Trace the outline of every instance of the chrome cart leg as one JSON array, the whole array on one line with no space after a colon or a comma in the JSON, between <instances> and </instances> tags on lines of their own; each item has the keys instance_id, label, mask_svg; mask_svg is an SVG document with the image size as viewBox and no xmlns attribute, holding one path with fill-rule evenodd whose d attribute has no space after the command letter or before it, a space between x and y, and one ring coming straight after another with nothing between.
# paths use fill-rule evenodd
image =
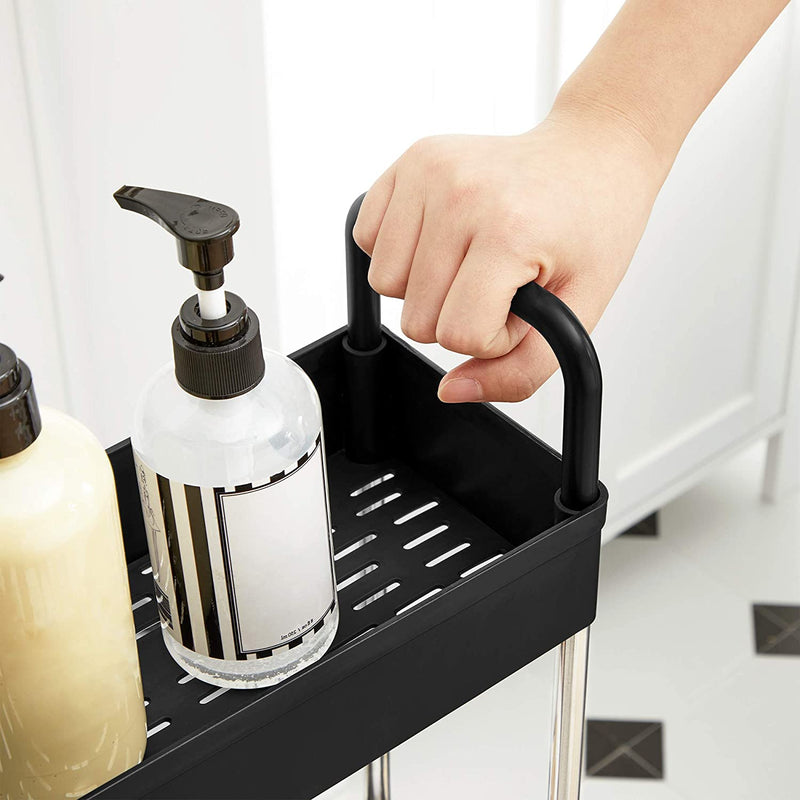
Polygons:
<instances>
[{"instance_id":1,"label":"chrome cart leg","mask_svg":"<svg viewBox=\"0 0 800 800\"><path fill-rule=\"evenodd\" d=\"M366 778L366 800L390 800L390 754L386 753L378 759L367 765L364 770Z\"/></svg>"},{"instance_id":2,"label":"chrome cart leg","mask_svg":"<svg viewBox=\"0 0 800 800\"><path fill-rule=\"evenodd\" d=\"M581 783L585 718L585 704L588 660L589 626L560 644L558 656L552 750L550 768L549 800L578 800Z\"/></svg>"}]
</instances>

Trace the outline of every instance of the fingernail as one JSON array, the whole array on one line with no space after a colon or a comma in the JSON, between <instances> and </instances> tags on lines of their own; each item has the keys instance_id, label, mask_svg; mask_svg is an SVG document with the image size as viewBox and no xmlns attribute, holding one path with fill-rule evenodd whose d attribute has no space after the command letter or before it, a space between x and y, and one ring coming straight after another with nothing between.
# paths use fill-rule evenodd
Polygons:
<instances>
[{"instance_id":1,"label":"fingernail","mask_svg":"<svg viewBox=\"0 0 800 800\"><path fill-rule=\"evenodd\" d=\"M454 378L441 384L438 391L438 396L441 401L449 403L470 402L480 402L483 398L483 390L481 385L477 380L470 378Z\"/></svg>"}]
</instances>

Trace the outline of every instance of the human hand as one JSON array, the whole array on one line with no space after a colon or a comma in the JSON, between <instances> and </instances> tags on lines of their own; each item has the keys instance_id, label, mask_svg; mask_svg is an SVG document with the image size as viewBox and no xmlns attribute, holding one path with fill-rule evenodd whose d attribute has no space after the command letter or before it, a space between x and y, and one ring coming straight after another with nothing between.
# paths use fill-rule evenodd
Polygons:
<instances>
[{"instance_id":1,"label":"human hand","mask_svg":"<svg viewBox=\"0 0 800 800\"><path fill-rule=\"evenodd\" d=\"M533 280L563 299L590 332L596 324L628 267L669 166L661 163L645 137L617 114L585 108L554 109L544 122L526 134L515 136L441 136L419 140L377 180L365 197L353 234L358 245L372 257L368 281L379 294L404 299L400 328L409 338L422 343L437 342L449 350L474 357L449 372L440 382L439 397L443 402L518 401L529 397L558 368L555 358L541 335L508 310L516 289Z\"/></svg>"}]
</instances>

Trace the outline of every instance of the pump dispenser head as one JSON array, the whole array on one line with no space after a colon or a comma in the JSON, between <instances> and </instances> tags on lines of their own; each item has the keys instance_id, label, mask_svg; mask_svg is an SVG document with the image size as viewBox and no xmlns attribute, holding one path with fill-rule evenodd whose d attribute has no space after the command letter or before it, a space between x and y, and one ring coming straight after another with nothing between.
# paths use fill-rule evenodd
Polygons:
<instances>
[{"instance_id":1,"label":"pump dispenser head","mask_svg":"<svg viewBox=\"0 0 800 800\"><path fill-rule=\"evenodd\" d=\"M177 239L179 263L193 272L198 294L184 303L172 327L176 379L183 389L196 396L208 399L226 399L246 393L259 383L265 372L258 317L237 295L225 292L223 268L233 259L233 236L240 224L237 212L228 206L193 196L139 187L123 186L113 195L120 206L153 219Z\"/></svg>"},{"instance_id":2,"label":"pump dispenser head","mask_svg":"<svg viewBox=\"0 0 800 800\"><path fill-rule=\"evenodd\" d=\"M224 282L223 269L234 257L233 235L239 229L240 221L236 211L225 205L182 194L139 187L123 186L113 195L123 209L130 210L150 218L176 237L179 262L194 273L195 284L199 289L208 291L219 288Z\"/></svg>"}]
</instances>

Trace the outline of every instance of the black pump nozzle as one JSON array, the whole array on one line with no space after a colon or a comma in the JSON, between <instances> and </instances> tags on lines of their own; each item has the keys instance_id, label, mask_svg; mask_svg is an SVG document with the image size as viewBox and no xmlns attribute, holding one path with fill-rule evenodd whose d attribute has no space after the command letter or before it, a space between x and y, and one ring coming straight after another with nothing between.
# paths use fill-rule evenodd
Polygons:
<instances>
[{"instance_id":1,"label":"black pump nozzle","mask_svg":"<svg viewBox=\"0 0 800 800\"><path fill-rule=\"evenodd\" d=\"M113 194L120 207L146 216L159 224L176 238L178 247L178 258L181 264L193 272L195 284L200 290L209 291L221 287L224 281L223 268L234 258L233 235L238 229L240 223L238 213L228 206L192 196L170 192L139 187L123 186Z\"/></svg>"},{"instance_id":2,"label":"black pump nozzle","mask_svg":"<svg viewBox=\"0 0 800 800\"><path fill-rule=\"evenodd\" d=\"M238 213L228 206L189 195L138 187L124 186L113 194L120 207L149 217L176 237L180 264L193 272L198 294L185 301L172 325L172 333L176 380L184 390L198 397L215 400L232 398L250 391L261 381L265 372L258 317L238 296L223 290L223 268L234 258L232 236L240 225Z\"/></svg>"}]
</instances>

